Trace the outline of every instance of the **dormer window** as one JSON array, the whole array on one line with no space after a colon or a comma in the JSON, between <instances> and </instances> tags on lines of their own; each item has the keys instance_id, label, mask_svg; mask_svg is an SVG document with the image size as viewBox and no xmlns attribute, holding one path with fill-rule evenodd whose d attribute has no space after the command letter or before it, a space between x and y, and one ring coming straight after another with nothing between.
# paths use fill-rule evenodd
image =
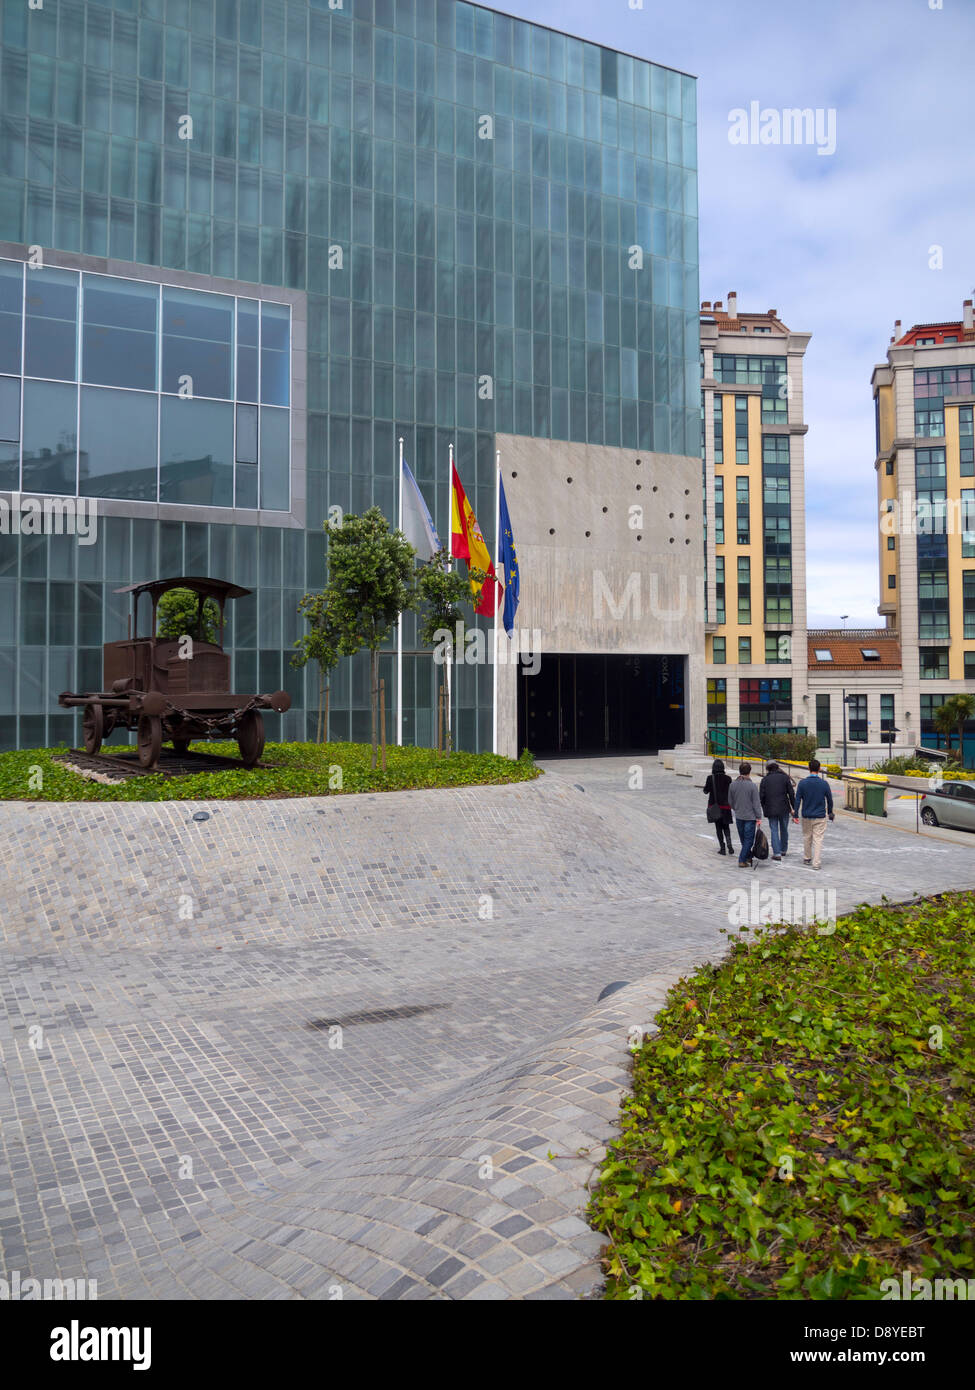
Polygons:
<instances>
[{"instance_id":1,"label":"dormer window","mask_svg":"<svg viewBox=\"0 0 975 1390\"><path fill-rule=\"evenodd\" d=\"M869 648L860 648L861 655L865 661L880 661L880 654L877 649Z\"/></svg>"}]
</instances>

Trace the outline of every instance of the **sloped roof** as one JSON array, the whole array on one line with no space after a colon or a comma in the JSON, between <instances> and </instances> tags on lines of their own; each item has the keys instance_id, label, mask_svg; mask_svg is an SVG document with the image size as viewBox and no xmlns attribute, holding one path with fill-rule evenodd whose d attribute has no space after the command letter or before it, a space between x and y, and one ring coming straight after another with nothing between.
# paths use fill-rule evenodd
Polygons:
<instances>
[{"instance_id":1,"label":"sloped roof","mask_svg":"<svg viewBox=\"0 0 975 1390\"><path fill-rule=\"evenodd\" d=\"M809 670L898 670L902 667L899 639L880 630L831 630L807 631L808 655ZM879 660L863 658L862 649L873 649L879 652ZM818 660L815 651L829 649L833 660Z\"/></svg>"}]
</instances>

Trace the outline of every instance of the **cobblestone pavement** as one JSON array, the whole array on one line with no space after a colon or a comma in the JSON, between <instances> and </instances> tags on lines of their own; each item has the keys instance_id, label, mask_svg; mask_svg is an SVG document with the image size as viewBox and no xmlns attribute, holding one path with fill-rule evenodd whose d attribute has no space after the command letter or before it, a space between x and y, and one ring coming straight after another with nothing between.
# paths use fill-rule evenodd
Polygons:
<instances>
[{"instance_id":1,"label":"cobblestone pavement","mask_svg":"<svg viewBox=\"0 0 975 1390\"><path fill-rule=\"evenodd\" d=\"M859 903L975 884L973 850L842 816L828 829L822 873L802 869L798 853L749 875L718 855L696 778L678 777L649 760L554 762L539 783L507 787L249 804L2 805L0 859L4 875L1 1050L8 1086L0 1088L0 1275L97 1279L99 1297L457 1299L576 1298L598 1286L598 1240L583 1220L587 1184L612 1129L626 1075L628 1029L647 1025L677 976L723 953L731 890L751 885L835 889L839 912ZM606 985L629 983L599 1002Z\"/></svg>"}]
</instances>

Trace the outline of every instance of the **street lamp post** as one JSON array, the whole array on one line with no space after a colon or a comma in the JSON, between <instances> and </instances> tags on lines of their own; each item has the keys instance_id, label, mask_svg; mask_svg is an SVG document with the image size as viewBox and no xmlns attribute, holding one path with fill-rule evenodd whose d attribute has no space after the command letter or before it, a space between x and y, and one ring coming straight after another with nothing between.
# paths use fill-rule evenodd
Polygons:
<instances>
[{"instance_id":1,"label":"street lamp post","mask_svg":"<svg viewBox=\"0 0 975 1390\"><path fill-rule=\"evenodd\" d=\"M844 687L842 691L843 717L843 763L845 768L848 764L847 731L847 712L848 698Z\"/></svg>"}]
</instances>

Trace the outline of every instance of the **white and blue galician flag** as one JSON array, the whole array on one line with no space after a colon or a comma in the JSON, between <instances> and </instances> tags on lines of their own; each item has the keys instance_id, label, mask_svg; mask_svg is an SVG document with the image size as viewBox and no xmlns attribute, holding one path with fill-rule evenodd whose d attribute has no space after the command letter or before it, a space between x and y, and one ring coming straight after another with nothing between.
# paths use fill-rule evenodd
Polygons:
<instances>
[{"instance_id":1,"label":"white and blue galician flag","mask_svg":"<svg viewBox=\"0 0 975 1390\"><path fill-rule=\"evenodd\" d=\"M520 578L517 558L503 484L499 477L499 550L505 585L504 596L503 625L509 636L512 634L515 616L519 602Z\"/></svg>"},{"instance_id":2,"label":"white and blue galician flag","mask_svg":"<svg viewBox=\"0 0 975 1390\"><path fill-rule=\"evenodd\" d=\"M410 468L404 459L402 463L402 472L400 481L401 491L402 532L415 550L419 559L425 562L430 560L440 550L441 546L431 515Z\"/></svg>"}]
</instances>

